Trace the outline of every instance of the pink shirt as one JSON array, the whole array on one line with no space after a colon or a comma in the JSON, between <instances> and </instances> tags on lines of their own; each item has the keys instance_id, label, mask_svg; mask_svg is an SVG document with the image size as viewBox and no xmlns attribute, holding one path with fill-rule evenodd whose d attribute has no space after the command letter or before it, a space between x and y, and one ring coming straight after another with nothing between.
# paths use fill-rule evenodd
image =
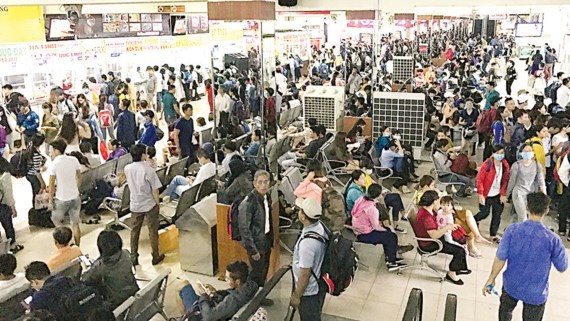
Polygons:
<instances>
[{"instance_id":1,"label":"pink shirt","mask_svg":"<svg viewBox=\"0 0 570 321\"><path fill-rule=\"evenodd\" d=\"M294 190L294 195L301 198L312 198L316 200L320 203L321 203L322 197L322 189L316 184L309 180L305 180Z\"/></svg>"},{"instance_id":2,"label":"pink shirt","mask_svg":"<svg viewBox=\"0 0 570 321\"><path fill-rule=\"evenodd\" d=\"M356 229L355 234L359 235L362 234L368 234L374 231L387 231L380 222L379 216L379 212L376 206L375 202L366 200L365 197L360 197L355 203L352 212L352 226Z\"/></svg>"}]
</instances>

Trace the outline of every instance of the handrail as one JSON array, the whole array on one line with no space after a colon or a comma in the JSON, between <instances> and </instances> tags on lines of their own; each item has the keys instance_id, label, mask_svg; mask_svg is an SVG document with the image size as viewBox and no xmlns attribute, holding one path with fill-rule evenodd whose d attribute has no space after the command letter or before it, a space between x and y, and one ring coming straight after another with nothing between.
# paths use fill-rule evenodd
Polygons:
<instances>
[{"instance_id":1,"label":"handrail","mask_svg":"<svg viewBox=\"0 0 570 321\"><path fill-rule=\"evenodd\" d=\"M407 304L402 321L422 321L423 317L423 292L417 288L413 288L410 293Z\"/></svg>"},{"instance_id":2,"label":"handrail","mask_svg":"<svg viewBox=\"0 0 570 321\"><path fill-rule=\"evenodd\" d=\"M457 296L453 294L448 294L446 300L445 310L444 317L444 321L456 321L457 307Z\"/></svg>"},{"instance_id":3,"label":"handrail","mask_svg":"<svg viewBox=\"0 0 570 321\"><path fill-rule=\"evenodd\" d=\"M262 302L270 293L273 289L287 273L291 269L291 265L287 265L280 268L272 277L255 296L244 309L239 312L231 319L234 321L247 321L250 317L254 315L260 307Z\"/></svg>"}]
</instances>

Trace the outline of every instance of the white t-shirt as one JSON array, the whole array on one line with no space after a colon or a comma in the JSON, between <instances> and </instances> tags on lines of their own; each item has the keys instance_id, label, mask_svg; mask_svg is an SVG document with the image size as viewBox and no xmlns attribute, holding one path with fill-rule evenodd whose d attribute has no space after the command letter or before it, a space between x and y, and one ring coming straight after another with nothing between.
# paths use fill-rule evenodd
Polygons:
<instances>
[{"instance_id":1,"label":"white t-shirt","mask_svg":"<svg viewBox=\"0 0 570 321\"><path fill-rule=\"evenodd\" d=\"M201 166L197 174L192 186L193 186L197 185L210 178L216 175L216 167L215 163L211 162Z\"/></svg>"},{"instance_id":2,"label":"white t-shirt","mask_svg":"<svg viewBox=\"0 0 570 321\"><path fill-rule=\"evenodd\" d=\"M29 283L25 278L24 274L20 273L16 273L14 278L10 280L0 280L0 302L3 302L8 299L12 297L16 294L29 287Z\"/></svg>"},{"instance_id":3,"label":"white t-shirt","mask_svg":"<svg viewBox=\"0 0 570 321\"><path fill-rule=\"evenodd\" d=\"M81 171L81 166L77 158L65 155L58 155L52 162L48 170L49 176L55 176L56 186L56 190L55 199L62 201L68 201L76 199L79 195L77 177L77 171Z\"/></svg>"},{"instance_id":4,"label":"white t-shirt","mask_svg":"<svg viewBox=\"0 0 570 321\"><path fill-rule=\"evenodd\" d=\"M489 197L493 197L499 195L500 192L501 182L503 171L503 167L502 163L498 165L494 164L495 168L495 177L492 185L489 191L488 196Z\"/></svg>"},{"instance_id":5,"label":"white t-shirt","mask_svg":"<svg viewBox=\"0 0 570 321\"><path fill-rule=\"evenodd\" d=\"M567 142L569 140L567 135L561 135L561 133L560 133L558 134L557 134L552 137L552 141L551 148L554 149L558 147L560 145L558 144L563 144ZM555 155L553 160L555 161L559 158Z\"/></svg>"}]
</instances>

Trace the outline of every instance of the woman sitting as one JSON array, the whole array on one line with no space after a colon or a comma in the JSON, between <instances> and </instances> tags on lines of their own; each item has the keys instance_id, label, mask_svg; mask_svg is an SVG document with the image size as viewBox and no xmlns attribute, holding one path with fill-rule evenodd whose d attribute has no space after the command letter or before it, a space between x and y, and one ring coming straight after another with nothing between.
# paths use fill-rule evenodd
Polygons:
<instances>
[{"instance_id":1,"label":"woman sitting","mask_svg":"<svg viewBox=\"0 0 570 321\"><path fill-rule=\"evenodd\" d=\"M465 250L461 247L447 242L443 237L447 232L454 231L461 225L455 224L449 224L439 229L436 218L436 213L440 206L439 197L437 191L426 191L422 196L419 204L420 208L417 215L415 224L413 227L417 238L429 238L442 241L443 247L440 253L451 254L453 257L449 265L449 271L446 275L446 279L452 283L458 285L462 285L465 283L457 276L471 273L467 266L466 255ZM438 245L436 242L424 241L418 241L419 246L423 251L432 252L438 250Z\"/></svg>"},{"instance_id":2,"label":"woman sitting","mask_svg":"<svg viewBox=\"0 0 570 321\"><path fill-rule=\"evenodd\" d=\"M115 160L113 159L118 159L128 153L127 149L121 146L121 142L120 141L116 139L112 139L108 144L108 148L110 152L109 156L107 160L108 161Z\"/></svg>"},{"instance_id":3,"label":"woman sitting","mask_svg":"<svg viewBox=\"0 0 570 321\"><path fill-rule=\"evenodd\" d=\"M468 254L473 257L478 258L482 257L481 252L475 245L475 241L486 241L481 235L472 213L471 211L460 207L455 207L451 196L445 196L440 199L441 208L438 212L438 220L440 216L445 218L445 222L449 222L451 224L459 224L465 233L465 241L463 244L467 245Z\"/></svg>"},{"instance_id":4,"label":"woman sitting","mask_svg":"<svg viewBox=\"0 0 570 321\"><path fill-rule=\"evenodd\" d=\"M342 163L346 163L350 161L351 157L348 151L346 140L348 135L344 132L338 132L335 137L334 141L324 150L325 154L328 160L337 161L330 164L333 169L336 168L343 167Z\"/></svg>"},{"instance_id":5,"label":"woman sitting","mask_svg":"<svg viewBox=\"0 0 570 321\"><path fill-rule=\"evenodd\" d=\"M456 173L452 174L451 168L453 164L453 160L456 156L456 154L453 150L444 149L448 142L443 139L436 142L436 150L433 155L434 159L434 163L436 170L441 171L448 172L439 176L440 181L448 183L457 183L460 187L456 195L457 197L461 197L463 198L471 195L467 192L467 188L471 185L471 181L469 177Z\"/></svg>"},{"instance_id":6,"label":"woman sitting","mask_svg":"<svg viewBox=\"0 0 570 321\"><path fill-rule=\"evenodd\" d=\"M306 172L307 170L307 176L303 182L295 189L294 194L295 196L303 198L313 198L321 204L322 198L322 190L332 185L330 183L324 174L321 163L318 161L313 159L308 162Z\"/></svg>"},{"instance_id":7,"label":"woman sitting","mask_svg":"<svg viewBox=\"0 0 570 321\"><path fill-rule=\"evenodd\" d=\"M435 185L435 180L432 176L428 175L425 175L420 178L418 186L418 190L414 199L414 202L416 206L418 206L421 198L425 192L430 190L435 191L437 192L440 197L447 195L447 193L446 192L442 192L437 189Z\"/></svg>"},{"instance_id":8,"label":"woman sitting","mask_svg":"<svg viewBox=\"0 0 570 321\"><path fill-rule=\"evenodd\" d=\"M117 232L110 230L104 230L98 235L97 244L100 256L93 264L89 270L82 275L82 281L87 285L92 286L98 290L103 296L105 301L109 302L113 309L120 305L127 299L135 294L139 289L133 271L133 266L131 260L129 251L122 249L122 242L121 238Z\"/></svg>"},{"instance_id":9,"label":"woman sitting","mask_svg":"<svg viewBox=\"0 0 570 321\"><path fill-rule=\"evenodd\" d=\"M391 229L388 216L384 212L381 217L377 202L382 202L382 189L380 185L376 184L372 184L365 195L357 200L352 210L352 225L355 229L355 233L359 242L377 245L382 244L383 246L389 272L396 271L407 266L407 264L400 262L402 260L397 258L398 248L398 237Z\"/></svg>"}]
</instances>

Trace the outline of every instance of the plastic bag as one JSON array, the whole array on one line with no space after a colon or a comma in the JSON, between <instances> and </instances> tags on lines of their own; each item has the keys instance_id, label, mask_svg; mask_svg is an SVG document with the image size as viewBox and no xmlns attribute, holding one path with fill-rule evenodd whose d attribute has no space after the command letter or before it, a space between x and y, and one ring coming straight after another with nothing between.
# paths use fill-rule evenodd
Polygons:
<instances>
[{"instance_id":1,"label":"plastic bag","mask_svg":"<svg viewBox=\"0 0 570 321\"><path fill-rule=\"evenodd\" d=\"M49 202L49 194L46 192L40 192L35 198L34 208L37 210L48 208Z\"/></svg>"}]
</instances>

